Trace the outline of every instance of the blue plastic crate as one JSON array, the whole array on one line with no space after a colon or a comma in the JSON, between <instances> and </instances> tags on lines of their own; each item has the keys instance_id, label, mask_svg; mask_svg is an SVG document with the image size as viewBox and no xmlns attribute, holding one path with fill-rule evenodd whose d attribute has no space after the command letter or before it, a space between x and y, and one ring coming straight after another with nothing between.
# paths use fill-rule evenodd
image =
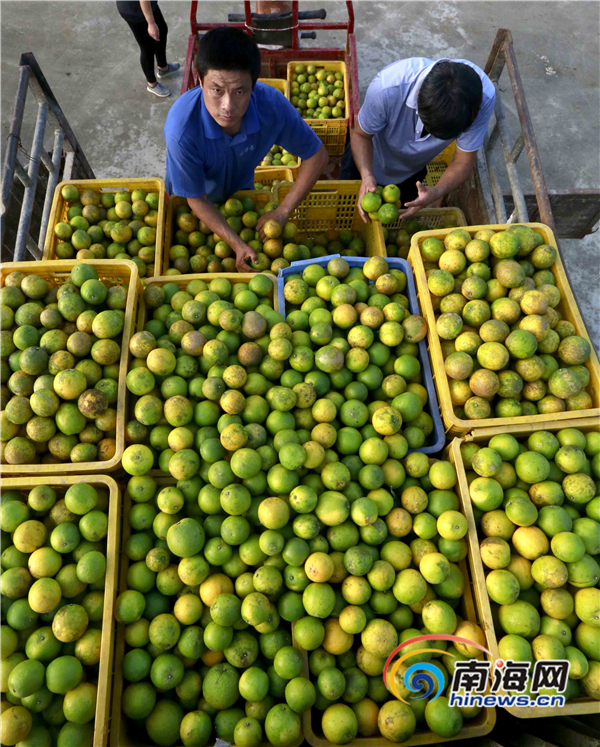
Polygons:
<instances>
[{"instance_id":1,"label":"blue plastic crate","mask_svg":"<svg viewBox=\"0 0 600 747\"><path fill-rule=\"evenodd\" d=\"M280 278L285 278L295 274L302 275L303 270L310 265L316 264L325 267L331 259L340 257L340 254L334 254L315 259L303 260L299 260L291 263L290 267L279 270L277 278L277 291L279 310L284 317L286 316L285 311L284 280L280 282Z\"/></svg>"},{"instance_id":2,"label":"blue plastic crate","mask_svg":"<svg viewBox=\"0 0 600 747\"><path fill-rule=\"evenodd\" d=\"M418 343L423 382L428 394L428 403L424 409L432 418L434 427L431 435L432 443L415 450L409 450L429 454L434 454L442 451L445 446L445 433L440 411L430 363L427 351L427 342L425 338ZM314 259L304 260L291 263L290 267L279 270L277 281L279 312L286 318L286 303L284 293L285 278L295 274L301 274L306 267L315 264L325 267L332 258L341 255L331 255ZM410 314L420 315L414 276L410 263L406 259L388 257L386 260L390 269L396 269L402 271L406 275L407 283L404 293L408 298ZM348 263L350 267L363 267L369 257L344 257Z\"/></svg>"}]
</instances>

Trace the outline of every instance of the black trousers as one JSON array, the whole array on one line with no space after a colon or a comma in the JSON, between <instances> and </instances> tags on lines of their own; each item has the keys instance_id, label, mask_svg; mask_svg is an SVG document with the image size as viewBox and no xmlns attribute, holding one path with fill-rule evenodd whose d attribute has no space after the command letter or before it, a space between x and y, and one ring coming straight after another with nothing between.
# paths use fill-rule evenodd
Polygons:
<instances>
[{"instance_id":1,"label":"black trousers","mask_svg":"<svg viewBox=\"0 0 600 747\"><path fill-rule=\"evenodd\" d=\"M152 84L156 83L154 63L155 58L158 66L163 68L167 67L166 50L168 27L164 18L158 6L153 12L154 18L160 33L160 37L159 41L155 41L148 33L148 25L145 19L140 21L126 16L122 16L129 26L140 48L140 60L141 66L148 82Z\"/></svg>"},{"instance_id":2,"label":"black trousers","mask_svg":"<svg viewBox=\"0 0 600 747\"><path fill-rule=\"evenodd\" d=\"M402 206L418 197L418 190L416 186L416 181L423 181L427 174L427 169L425 167L407 179L397 185L400 189ZM350 143L348 143L341 160L339 175L340 180L354 180L361 179L360 173L355 164L352 153Z\"/></svg>"}]
</instances>

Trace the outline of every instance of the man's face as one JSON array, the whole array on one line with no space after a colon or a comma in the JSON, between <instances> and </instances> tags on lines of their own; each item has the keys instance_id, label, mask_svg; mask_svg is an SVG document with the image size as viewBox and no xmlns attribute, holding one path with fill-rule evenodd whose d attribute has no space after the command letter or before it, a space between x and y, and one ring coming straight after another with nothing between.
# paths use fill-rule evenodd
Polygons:
<instances>
[{"instance_id":1,"label":"man's face","mask_svg":"<svg viewBox=\"0 0 600 747\"><path fill-rule=\"evenodd\" d=\"M239 131L243 117L248 108L252 91L252 80L250 74L246 72L236 71L216 70L210 69L201 83L205 105L211 116L228 134L234 134Z\"/></svg>"}]
</instances>

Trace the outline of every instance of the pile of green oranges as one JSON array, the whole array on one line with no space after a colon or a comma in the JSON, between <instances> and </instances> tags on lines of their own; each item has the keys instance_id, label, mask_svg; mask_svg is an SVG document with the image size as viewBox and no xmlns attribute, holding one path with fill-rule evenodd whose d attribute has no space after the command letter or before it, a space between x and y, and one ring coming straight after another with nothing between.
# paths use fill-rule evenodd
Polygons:
<instances>
[{"instance_id":1,"label":"pile of green oranges","mask_svg":"<svg viewBox=\"0 0 600 747\"><path fill-rule=\"evenodd\" d=\"M510 434L499 434L482 443L464 443L461 448L475 519L480 531L480 555L486 574L486 585L495 622L500 658L513 661L568 660L570 665L566 699L572 699L586 695L600 701L600 499L597 488L600 477L600 433L594 430L587 433L575 428L565 428L556 432L540 430L518 439Z\"/></svg>"},{"instance_id":2,"label":"pile of green oranges","mask_svg":"<svg viewBox=\"0 0 600 747\"><path fill-rule=\"evenodd\" d=\"M277 145L273 145L267 155L263 159L257 168L280 167L287 167L296 166L298 161L297 157L286 150L281 146Z\"/></svg>"},{"instance_id":3,"label":"pile of green oranges","mask_svg":"<svg viewBox=\"0 0 600 747\"><path fill-rule=\"evenodd\" d=\"M291 78L291 93L290 100L304 119L342 119L346 117L345 85L343 73L338 71L334 72L313 64L305 65L299 62L294 68Z\"/></svg>"},{"instance_id":4,"label":"pile of green oranges","mask_svg":"<svg viewBox=\"0 0 600 747\"><path fill-rule=\"evenodd\" d=\"M454 467L413 450L423 446L434 429L420 375L417 343L427 332L422 319L407 312L406 277L376 257L351 270L344 258L333 258L325 267L311 265L283 285L288 319L273 309L274 287L271 276L259 273L246 282L232 283L226 278L148 284L144 294L146 325L131 338L132 361L126 384L134 397L122 467L131 475L127 491L130 497L127 589L117 600L117 619L125 625L124 716L144 724L149 737L161 744L204 744L215 736L244 747L256 747L264 741L287 747L301 738L301 716L310 709L315 730L336 744L379 733L395 741L412 733L420 722L442 736L455 736L477 711L452 710L444 697L427 707L404 705L391 694L381 676L386 658L397 645L420 631L460 633L477 642L484 636L478 626L457 616L466 581L459 565L467 555L466 522L459 509ZM307 672L301 650L310 652ZM448 660L472 653L456 651Z\"/></svg>"},{"instance_id":5,"label":"pile of green oranges","mask_svg":"<svg viewBox=\"0 0 600 747\"><path fill-rule=\"evenodd\" d=\"M392 228L382 224L382 229L386 246L386 253L388 257L399 257L407 259L409 254L412 237L414 234L429 229L419 219L421 216L417 213L414 217L402 222L398 228ZM456 220L454 216L448 215L443 218L443 228L451 228L457 225Z\"/></svg>"},{"instance_id":6,"label":"pile of green oranges","mask_svg":"<svg viewBox=\"0 0 600 747\"><path fill-rule=\"evenodd\" d=\"M473 235L463 228L449 232L443 240L427 236L418 243L424 264L431 301L436 317L435 331L441 341L447 384L456 416L472 420L498 417L502 418L585 410L593 407L592 397L586 390L590 382L590 372L585 365L591 354L591 345L558 310L562 300L553 268L558 255L555 247L543 243L542 235L527 226L514 224L502 232L484 228Z\"/></svg>"},{"instance_id":7,"label":"pile of green oranges","mask_svg":"<svg viewBox=\"0 0 600 747\"><path fill-rule=\"evenodd\" d=\"M253 269L262 272L269 271L275 274L295 261L321 257L338 253L347 256L363 256L365 252L365 242L357 233L349 230L331 230L307 236L300 233L293 220L281 225L275 220L265 222L265 242L261 241L256 226L261 216L277 207L277 202L268 202L262 207L249 196L231 197L217 206L231 227L257 254L257 263L250 262ZM232 248L194 215L188 205L184 203L177 206L174 212L173 227L173 243L168 252L168 266L163 274L170 275L193 273L209 273L236 272L235 256Z\"/></svg>"},{"instance_id":8,"label":"pile of green oranges","mask_svg":"<svg viewBox=\"0 0 600 747\"><path fill-rule=\"evenodd\" d=\"M142 189L113 191L86 189L80 190L75 184L68 184L61 188L61 195L67 205L66 220L54 225L54 234L57 240L52 259L132 259L137 266L141 278L154 275L155 246L158 223L164 219L158 212L159 204L159 193Z\"/></svg>"},{"instance_id":9,"label":"pile of green oranges","mask_svg":"<svg viewBox=\"0 0 600 747\"><path fill-rule=\"evenodd\" d=\"M294 607L294 639L309 653L309 670L317 691L311 715L313 730L335 744L347 744L357 737L382 736L395 743L409 740L417 728L427 728L443 738L457 737L465 719L476 718L481 708L452 708L446 694L429 703L426 699L412 699L406 682L408 666L435 658L435 663L444 677L443 690L448 689L456 661L478 657L473 646L434 641L438 654L418 652L423 643L409 644L402 653L416 653L384 681L382 676L386 661L399 645L423 634L454 634L484 646L484 637L479 625L462 619L460 601L465 592L466 579L460 564L467 556L467 522L459 508L454 467L448 462L429 459L426 455L415 451L402 460L400 484L391 491L387 486L367 491L337 485L331 490L331 477L337 473L337 462L327 465L319 476L327 491L321 492L318 480L304 481L289 494L294 534L308 539L310 552L301 568L285 569L284 578L293 578L295 595L288 592L281 598ZM408 676L411 686L419 686Z\"/></svg>"},{"instance_id":10,"label":"pile of green oranges","mask_svg":"<svg viewBox=\"0 0 600 747\"><path fill-rule=\"evenodd\" d=\"M350 268L346 259L334 258L324 267L314 264L305 268L301 275L286 275L284 289L288 324L295 331L304 332L317 350L314 356L316 368L327 374L339 394L329 393L329 397L336 404L331 416L335 429L344 426L333 440L348 455L357 453L363 441L370 438L360 430L366 428L371 416L377 420L372 426L376 432L371 435L379 442L378 435L397 439L402 458L408 449L422 448L433 431L433 420L424 409L429 401L427 391L421 382L421 365L418 359L418 342L426 336L427 328L423 318L409 313L407 297L403 293L406 287L406 276L400 270L390 270L384 257L371 257L362 266Z\"/></svg>"},{"instance_id":11,"label":"pile of green oranges","mask_svg":"<svg viewBox=\"0 0 600 747\"><path fill-rule=\"evenodd\" d=\"M395 184L391 184L384 187L377 187L377 190L373 192L368 192L362 197L361 205L372 221L379 221L384 224L391 224L397 222L399 216L400 200L400 189Z\"/></svg>"},{"instance_id":12,"label":"pile of green oranges","mask_svg":"<svg viewBox=\"0 0 600 747\"><path fill-rule=\"evenodd\" d=\"M125 626L123 631L127 647L122 669L125 684L122 701L124 715L136 723L144 723L149 739L156 744L204 745L217 737L240 747L256 747L265 741L283 747L297 742L301 736L300 714L311 705L314 688L303 675L303 654L293 646L288 615L275 602L281 589L281 564L269 562L275 532L258 533L259 513L275 521L282 509L278 506L254 506L252 519L247 508L250 492L241 482L220 490L196 476L159 485L148 475L131 477L126 491L133 502L128 517L130 535L124 548L129 562L126 590L117 598L116 619ZM218 438L206 439L205 453L219 444Z\"/></svg>"},{"instance_id":13,"label":"pile of green oranges","mask_svg":"<svg viewBox=\"0 0 600 747\"><path fill-rule=\"evenodd\" d=\"M211 462L207 479L200 475L159 483L148 474L131 477L127 491L133 503L128 515L131 533L124 548L129 561L126 590L117 599L116 611L125 639L123 711L129 720L144 721L149 738L159 744L206 744L215 736L241 747L256 747L264 741L283 747L301 738L300 716L312 708L313 728L335 744L346 744L357 736L383 735L394 742L407 740L421 723L444 738L458 735L464 719L475 717L480 709L451 709L445 696L428 705L420 699L407 705L394 698L381 676L386 658L398 644L423 633L453 633L484 644L481 628L457 616L466 581L459 564L467 554L467 525L454 490L457 478L452 465L416 452L406 457L403 483L394 494L380 487L357 499L356 483L340 484L334 462L306 474L288 495L266 497L259 473L225 485L239 474L251 475L255 468L239 452L233 453L229 475L223 462ZM454 662L477 654L459 643L436 662L449 684ZM227 431L203 427L201 452L213 460ZM278 451L266 444L257 448L261 460L276 461ZM400 668L394 684L403 697L409 695ZM292 645L294 639L299 649L310 652L308 677L300 650Z\"/></svg>"},{"instance_id":14,"label":"pile of green oranges","mask_svg":"<svg viewBox=\"0 0 600 747\"><path fill-rule=\"evenodd\" d=\"M28 491L3 489L0 513L0 526L6 540L1 557L0 589L2 596L1 650L3 707L0 719L0 740L6 745L93 744L100 658L107 655L101 647L107 555L109 492L103 487L80 482L65 489L39 485Z\"/></svg>"},{"instance_id":15,"label":"pile of green oranges","mask_svg":"<svg viewBox=\"0 0 600 747\"><path fill-rule=\"evenodd\" d=\"M65 282L60 286L42 276L15 271L8 274L0 291L1 332L0 337L2 411L0 415L0 453L2 462L11 465L51 464L110 461L116 453L116 432L121 346L128 287L101 280L94 265L82 262L75 264Z\"/></svg>"}]
</instances>

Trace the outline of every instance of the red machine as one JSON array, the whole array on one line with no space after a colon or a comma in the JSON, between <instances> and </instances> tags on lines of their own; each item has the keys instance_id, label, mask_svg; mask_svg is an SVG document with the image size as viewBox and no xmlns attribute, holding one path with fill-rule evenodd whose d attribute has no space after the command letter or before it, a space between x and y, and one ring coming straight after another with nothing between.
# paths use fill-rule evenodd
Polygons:
<instances>
[{"instance_id":1,"label":"red machine","mask_svg":"<svg viewBox=\"0 0 600 747\"><path fill-rule=\"evenodd\" d=\"M261 77L287 79L287 63L292 60L332 60L345 62L348 73L350 90L349 111L350 127L359 108L359 92L353 4L350 0L346 2L348 17L345 22L329 22L322 20L327 16L325 11L299 11L297 0L291 2L291 11L281 13L263 14L252 13L250 0L244 0L244 14L230 14L227 23L197 22L198 0L192 0L190 16L191 31L188 43L181 94L199 84L195 63L199 35L215 27L226 25L243 29L255 37L261 47L262 67ZM299 38L315 38L314 31L328 31L346 30L346 47L299 47Z\"/></svg>"}]
</instances>

